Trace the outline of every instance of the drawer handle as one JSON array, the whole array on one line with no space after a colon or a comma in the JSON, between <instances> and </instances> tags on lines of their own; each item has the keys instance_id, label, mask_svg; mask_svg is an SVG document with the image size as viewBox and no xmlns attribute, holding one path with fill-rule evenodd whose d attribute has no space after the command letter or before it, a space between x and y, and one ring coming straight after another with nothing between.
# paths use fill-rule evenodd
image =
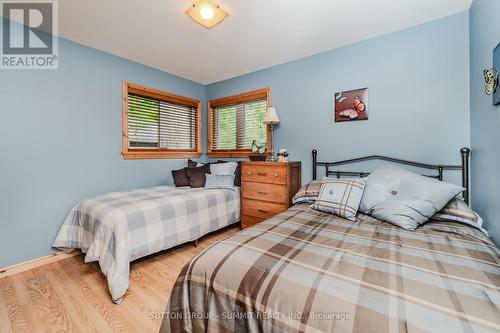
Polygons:
<instances>
[{"instance_id":1,"label":"drawer handle","mask_svg":"<svg viewBox=\"0 0 500 333\"><path fill-rule=\"evenodd\" d=\"M257 174L260 176L267 176L267 173L265 172L258 172Z\"/></svg>"},{"instance_id":2,"label":"drawer handle","mask_svg":"<svg viewBox=\"0 0 500 333\"><path fill-rule=\"evenodd\" d=\"M274 177L278 177L279 175L278 174L274 174Z\"/></svg>"},{"instance_id":3,"label":"drawer handle","mask_svg":"<svg viewBox=\"0 0 500 333\"><path fill-rule=\"evenodd\" d=\"M248 174L249 175L253 174L249 171Z\"/></svg>"},{"instance_id":4,"label":"drawer handle","mask_svg":"<svg viewBox=\"0 0 500 333\"><path fill-rule=\"evenodd\" d=\"M259 213L260 212L266 213L270 211L266 209L265 209L258 209Z\"/></svg>"},{"instance_id":5,"label":"drawer handle","mask_svg":"<svg viewBox=\"0 0 500 333\"><path fill-rule=\"evenodd\" d=\"M269 193L266 191L258 191L258 194L265 195Z\"/></svg>"}]
</instances>

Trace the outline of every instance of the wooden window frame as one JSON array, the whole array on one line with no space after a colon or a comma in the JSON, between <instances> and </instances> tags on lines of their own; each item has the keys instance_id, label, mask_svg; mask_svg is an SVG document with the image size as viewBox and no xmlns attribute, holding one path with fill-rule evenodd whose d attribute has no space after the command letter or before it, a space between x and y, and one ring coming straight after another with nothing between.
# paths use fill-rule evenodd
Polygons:
<instances>
[{"instance_id":1,"label":"wooden window frame","mask_svg":"<svg viewBox=\"0 0 500 333\"><path fill-rule=\"evenodd\" d=\"M123 83L122 108L122 155L125 160L136 159L163 159L186 158L198 158L203 154L202 141L202 105L200 100L193 99L168 92L125 81ZM171 103L184 105L196 108L197 129L196 138L196 149L159 149L155 150L149 149L139 149L129 148L128 137L128 93L135 93L139 95L156 99Z\"/></svg>"},{"instance_id":2,"label":"wooden window frame","mask_svg":"<svg viewBox=\"0 0 500 333\"><path fill-rule=\"evenodd\" d=\"M212 100L208 102L208 149L207 156L212 157L217 157L238 158L247 157L255 154L249 149L217 150L213 148L214 136L213 119L214 121L214 109L221 106L230 105L251 101L258 99L265 98L267 102L266 112L271 105L271 89L267 87L265 88L259 89L243 93L225 97ZM272 150L272 137L271 126L267 125L266 133L267 145L266 154Z\"/></svg>"}]
</instances>

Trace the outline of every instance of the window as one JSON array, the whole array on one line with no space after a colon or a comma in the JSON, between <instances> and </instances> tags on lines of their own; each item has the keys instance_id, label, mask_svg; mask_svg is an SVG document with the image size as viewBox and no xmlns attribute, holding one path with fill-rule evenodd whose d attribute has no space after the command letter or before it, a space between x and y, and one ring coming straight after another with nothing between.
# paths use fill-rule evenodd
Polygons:
<instances>
[{"instance_id":1,"label":"window","mask_svg":"<svg viewBox=\"0 0 500 333\"><path fill-rule=\"evenodd\" d=\"M167 92L149 88L124 81L123 88L123 109L122 113L123 131L122 153L125 159L172 158L197 157L201 156L201 102L193 99L172 94Z\"/></svg>"},{"instance_id":2,"label":"window","mask_svg":"<svg viewBox=\"0 0 500 333\"><path fill-rule=\"evenodd\" d=\"M208 156L217 157L244 157L251 154L251 147L254 140L259 144L268 143L268 152L271 148L271 137L270 126L263 124L263 121L270 103L270 89L266 88L237 95L222 98L215 100L209 101L208 128L209 128L208 139Z\"/></svg>"}]
</instances>

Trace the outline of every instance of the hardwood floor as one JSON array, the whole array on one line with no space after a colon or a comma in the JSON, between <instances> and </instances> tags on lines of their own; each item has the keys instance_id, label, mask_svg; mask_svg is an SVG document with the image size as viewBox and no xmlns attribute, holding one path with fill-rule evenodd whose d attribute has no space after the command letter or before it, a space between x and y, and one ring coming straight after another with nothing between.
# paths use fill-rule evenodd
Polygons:
<instances>
[{"instance_id":1,"label":"hardwood floor","mask_svg":"<svg viewBox=\"0 0 500 333\"><path fill-rule=\"evenodd\" d=\"M239 231L239 226L233 226L206 236L200 240L197 248L190 243L133 262L131 266L130 286L121 305L115 305L111 300L105 277L101 272L97 263L84 263L82 255L63 260L35 269L0 279L0 332L94 332L98 333L111 332L158 332L161 321L155 313L163 313L172 287L182 267L197 253L217 241Z\"/></svg>"}]
</instances>

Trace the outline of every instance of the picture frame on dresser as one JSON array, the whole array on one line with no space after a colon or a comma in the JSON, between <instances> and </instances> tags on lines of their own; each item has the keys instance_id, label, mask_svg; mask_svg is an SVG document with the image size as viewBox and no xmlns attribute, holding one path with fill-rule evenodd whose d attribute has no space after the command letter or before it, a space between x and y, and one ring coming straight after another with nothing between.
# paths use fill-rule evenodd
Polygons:
<instances>
[{"instance_id":1,"label":"picture frame on dresser","mask_svg":"<svg viewBox=\"0 0 500 333\"><path fill-rule=\"evenodd\" d=\"M301 161L294 161L292 162L242 162L242 183L241 206L242 210L241 217L241 229L246 228L270 218L275 215L284 211L291 206L293 197L301 187Z\"/></svg>"}]
</instances>

